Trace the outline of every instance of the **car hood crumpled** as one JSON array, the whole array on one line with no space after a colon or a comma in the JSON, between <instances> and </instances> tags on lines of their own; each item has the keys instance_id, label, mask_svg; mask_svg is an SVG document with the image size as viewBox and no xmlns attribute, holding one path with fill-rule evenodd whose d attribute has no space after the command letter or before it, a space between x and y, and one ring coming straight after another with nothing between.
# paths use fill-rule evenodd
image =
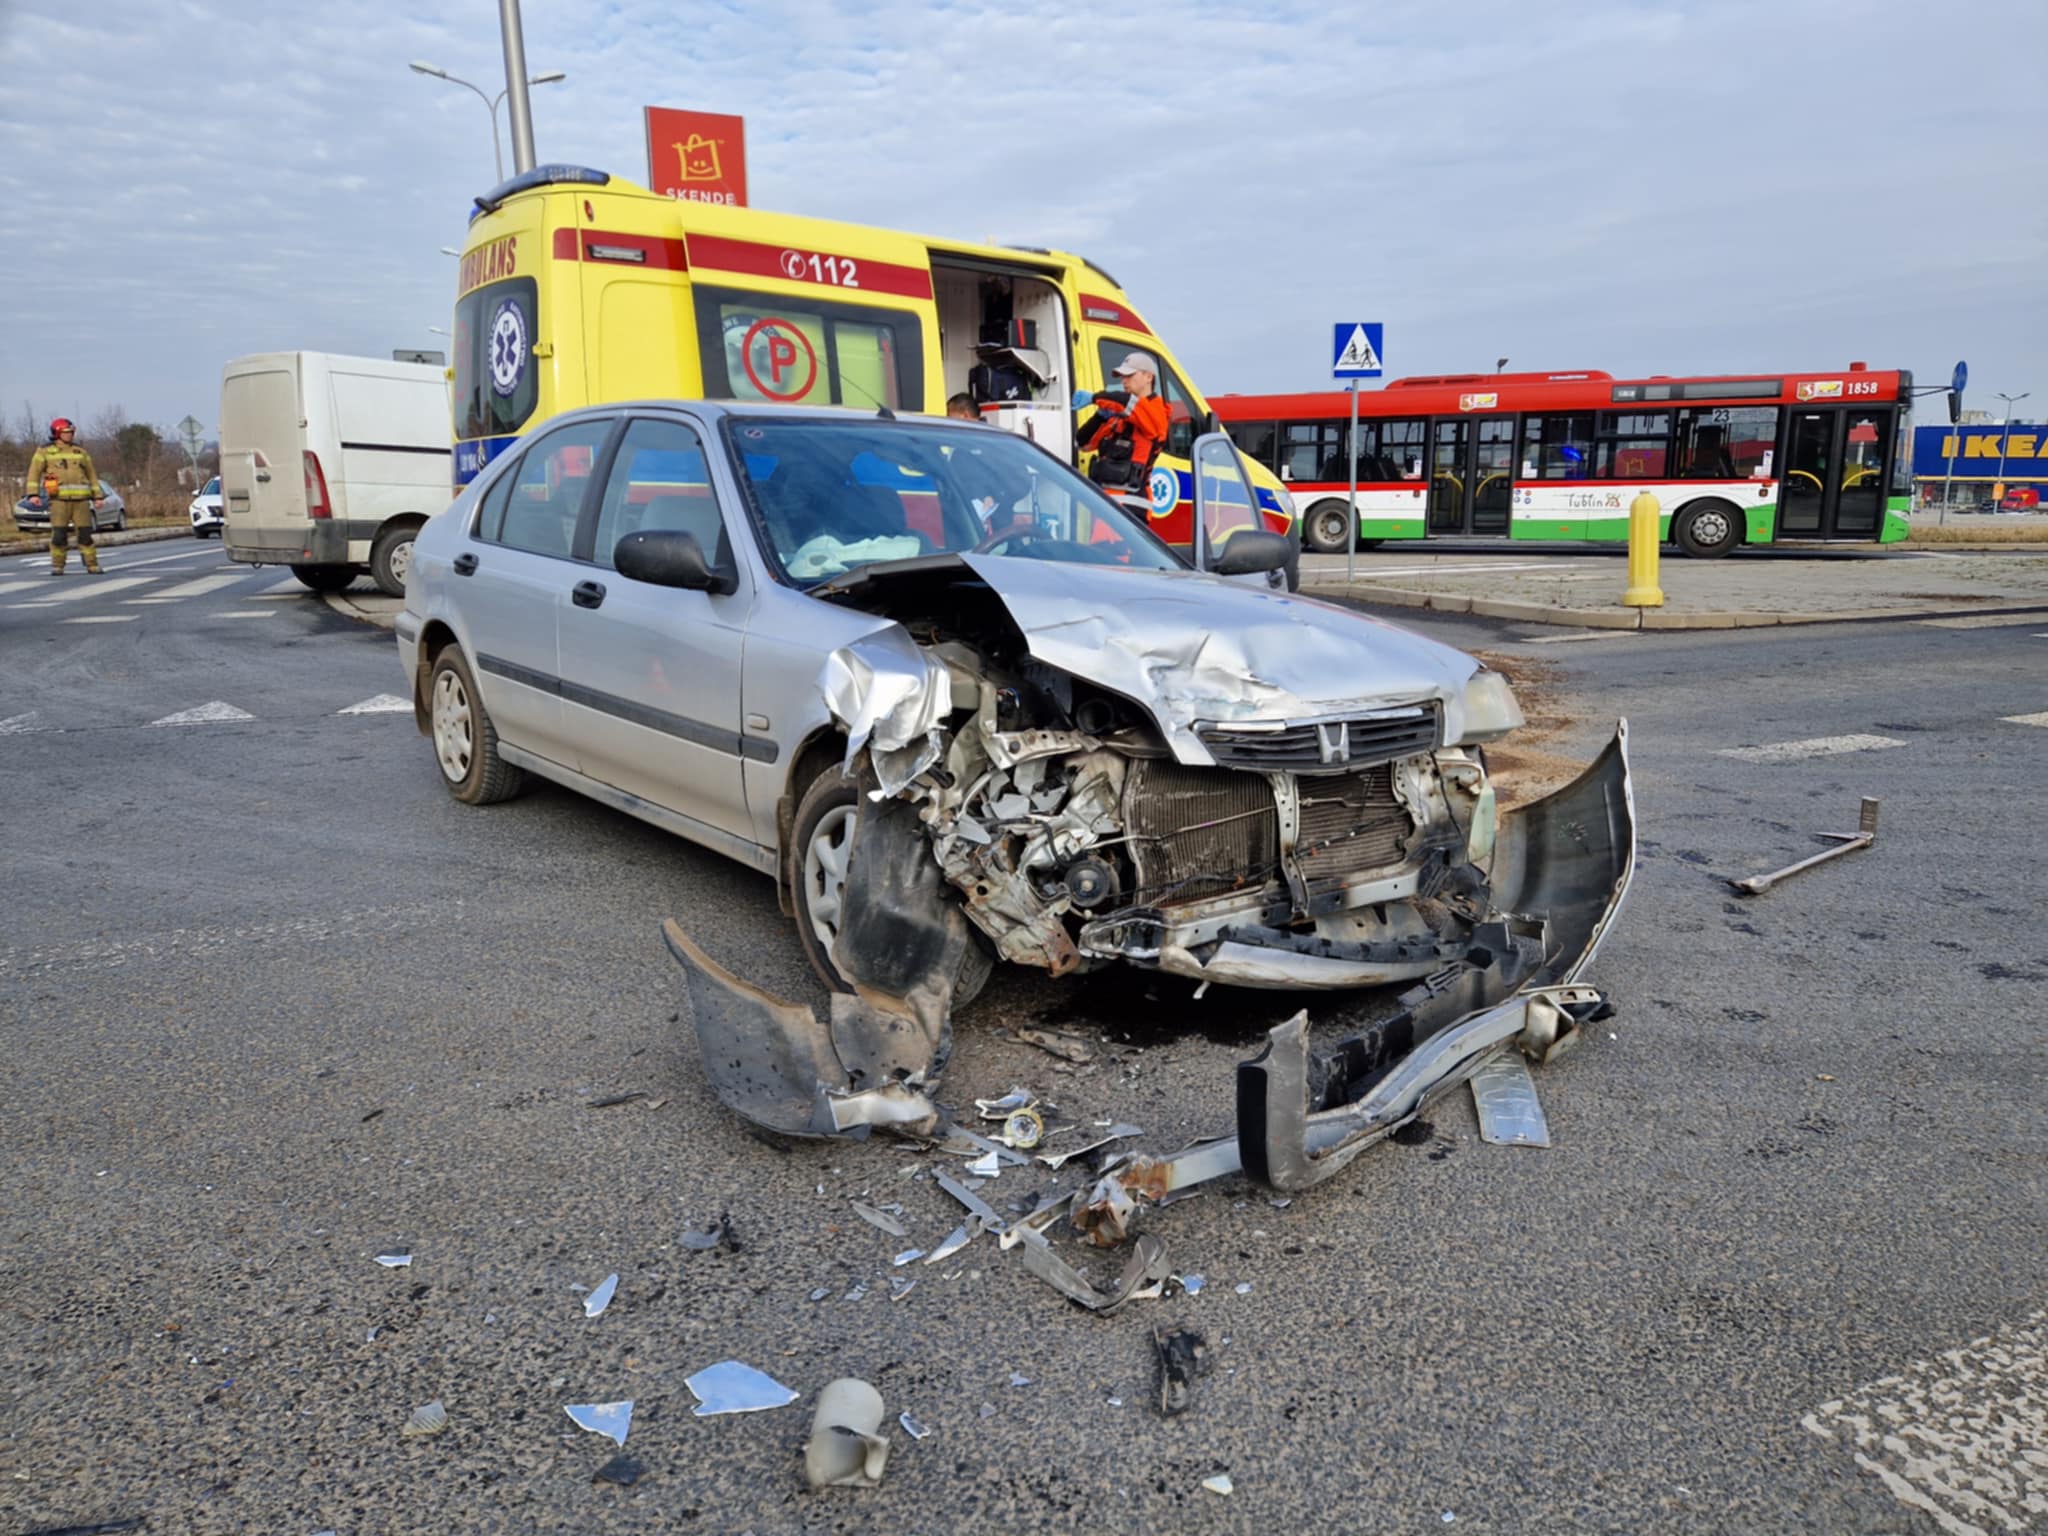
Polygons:
<instances>
[{"instance_id":1,"label":"car hood crumpled","mask_svg":"<svg viewBox=\"0 0 2048 1536\"><path fill-rule=\"evenodd\" d=\"M1035 658L1148 708L1179 761L1202 766L1215 761L1193 730L1197 722L1300 721L1432 701L1441 705L1447 742L1462 737L1464 687L1479 665L1467 654L1347 609L1201 573L1162 574L976 554L963 559L1002 601Z\"/></svg>"}]
</instances>

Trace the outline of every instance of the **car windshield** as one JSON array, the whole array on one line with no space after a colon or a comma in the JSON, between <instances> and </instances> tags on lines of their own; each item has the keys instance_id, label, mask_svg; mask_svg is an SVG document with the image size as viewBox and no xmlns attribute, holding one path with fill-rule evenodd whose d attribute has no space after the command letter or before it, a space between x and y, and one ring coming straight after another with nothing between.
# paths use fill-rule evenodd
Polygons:
<instances>
[{"instance_id":1,"label":"car windshield","mask_svg":"<svg viewBox=\"0 0 2048 1536\"><path fill-rule=\"evenodd\" d=\"M871 563L973 551L1060 562L1170 571L1181 563L1133 516L1108 500L1093 484L1020 437L991 427L935 421L733 418L724 425L733 460L769 554L791 582L805 587Z\"/></svg>"},{"instance_id":2,"label":"car windshield","mask_svg":"<svg viewBox=\"0 0 2048 1536\"><path fill-rule=\"evenodd\" d=\"M220 487L221 483L219 477L213 477L207 481L201 493L203 495L216 495L220 493Z\"/></svg>"}]
</instances>

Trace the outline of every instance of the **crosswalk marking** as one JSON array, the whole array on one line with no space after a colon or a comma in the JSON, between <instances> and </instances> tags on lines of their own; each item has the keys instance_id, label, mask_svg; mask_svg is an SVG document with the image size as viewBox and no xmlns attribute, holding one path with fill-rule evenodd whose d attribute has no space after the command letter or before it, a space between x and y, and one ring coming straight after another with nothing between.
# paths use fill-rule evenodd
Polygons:
<instances>
[{"instance_id":1,"label":"crosswalk marking","mask_svg":"<svg viewBox=\"0 0 2048 1536\"><path fill-rule=\"evenodd\" d=\"M125 615L93 615L70 617L59 621L65 624L100 624L134 622L140 619L138 615L127 614Z\"/></svg>"},{"instance_id":2,"label":"crosswalk marking","mask_svg":"<svg viewBox=\"0 0 2048 1536\"><path fill-rule=\"evenodd\" d=\"M154 594L158 600L169 601L204 595L235 584L245 579L243 573L222 574L202 576Z\"/></svg>"},{"instance_id":3,"label":"crosswalk marking","mask_svg":"<svg viewBox=\"0 0 2048 1536\"><path fill-rule=\"evenodd\" d=\"M50 578L44 576L39 579L16 580L0 583L0 595L37 588L47 589Z\"/></svg>"},{"instance_id":4,"label":"crosswalk marking","mask_svg":"<svg viewBox=\"0 0 2048 1536\"><path fill-rule=\"evenodd\" d=\"M50 595L41 600L21 605L25 607L43 607L99 596L148 584L155 578L144 576L108 579L85 576L64 578L66 584Z\"/></svg>"},{"instance_id":5,"label":"crosswalk marking","mask_svg":"<svg viewBox=\"0 0 2048 1536\"><path fill-rule=\"evenodd\" d=\"M353 715L383 713L411 713L413 708L411 701L388 693L380 694L338 711L339 715Z\"/></svg>"},{"instance_id":6,"label":"crosswalk marking","mask_svg":"<svg viewBox=\"0 0 2048 1536\"><path fill-rule=\"evenodd\" d=\"M1904 746L1898 739L1868 734L1847 734L1838 736L1733 748L1719 749L1717 754L1752 762L1766 763L1795 761L1813 757L1869 750L1879 750Z\"/></svg>"},{"instance_id":7,"label":"crosswalk marking","mask_svg":"<svg viewBox=\"0 0 2048 1536\"><path fill-rule=\"evenodd\" d=\"M2001 717L2004 722L2031 726L2048 728L2048 711Z\"/></svg>"},{"instance_id":8,"label":"crosswalk marking","mask_svg":"<svg viewBox=\"0 0 2048 1536\"><path fill-rule=\"evenodd\" d=\"M39 712L34 709L23 713L0 720L0 735L24 734L40 728L32 723L38 718Z\"/></svg>"},{"instance_id":9,"label":"crosswalk marking","mask_svg":"<svg viewBox=\"0 0 2048 1536\"><path fill-rule=\"evenodd\" d=\"M208 618L225 619L259 619L276 617L280 610L274 608L264 609L222 610L209 614Z\"/></svg>"},{"instance_id":10,"label":"crosswalk marking","mask_svg":"<svg viewBox=\"0 0 2048 1536\"><path fill-rule=\"evenodd\" d=\"M148 722L153 727L254 720L254 715L221 701L211 701L205 704Z\"/></svg>"}]
</instances>

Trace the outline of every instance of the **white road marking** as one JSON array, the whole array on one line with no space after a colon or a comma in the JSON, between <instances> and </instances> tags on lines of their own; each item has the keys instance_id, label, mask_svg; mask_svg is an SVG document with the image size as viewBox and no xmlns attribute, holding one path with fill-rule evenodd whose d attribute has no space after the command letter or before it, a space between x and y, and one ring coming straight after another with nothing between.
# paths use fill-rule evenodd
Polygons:
<instances>
[{"instance_id":1,"label":"white road marking","mask_svg":"<svg viewBox=\"0 0 2048 1536\"><path fill-rule=\"evenodd\" d=\"M1469 562L1395 567L1363 566L1358 567L1358 578L1365 579L1387 576L1473 574L1535 570L1558 572L1584 563L1575 561L1561 560L1537 562ZM1339 574L1336 566L1308 566L1309 574L1335 576ZM1342 557L1325 557L1334 560Z\"/></svg>"},{"instance_id":2,"label":"white road marking","mask_svg":"<svg viewBox=\"0 0 2048 1536\"><path fill-rule=\"evenodd\" d=\"M102 624L138 621L140 616L134 615L89 615L62 619L60 622L66 624Z\"/></svg>"},{"instance_id":3,"label":"white road marking","mask_svg":"<svg viewBox=\"0 0 2048 1536\"><path fill-rule=\"evenodd\" d=\"M32 724L39 717L39 711L31 710L27 712L0 720L0 735L25 734L42 728Z\"/></svg>"},{"instance_id":4,"label":"white road marking","mask_svg":"<svg viewBox=\"0 0 2048 1536\"><path fill-rule=\"evenodd\" d=\"M0 594L37 588L48 590L49 577L44 576L39 579L15 580L0 584Z\"/></svg>"},{"instance_id":5,"label":"white road marking","mask_svg":"<svg viewBox=\"0 0 2048 1536\"><path fill-rule=\"evenodd\" d=\"M339 710L338 715L355 715L385 713L411 713L413 709L412 701L390 694L381 694Z\"/></svg>"},{"instance_id":6,"label":"white road marking","mask_svg":"<svg viewBox=\"0 0 2048 1536\"><path fill-rule=\"evenodd\" d=\"M157 578L146 576L107 579L103 577L79 576L67 576L59 579L62 584L57 591L42 600L21 605L25 607L42 607L105 595L147 584Z\"/></svg>"},{"instance_id":7,"label":"white road marking","mask_svg":"<svg viewBox=\"0 0 2048 1536\"><path fill-rule=\"evenodd\" d=\"M2019 614L1986 614L1918 620L1923 626L1953 629L1970 629L1994 627L2019 627L2042 621L2039 612Z\"/></svg>"},{"instance_id":8,"label":"white road marking","mask_svg":"<svg viewBox=\"0 0 2048 1536\"><path fill-rule=\"evenodd\" d=\"M1524 635L1516 637L1520 643L1541 645L1545 644L1570 643L1639 637L1640 632L1633 629L1616 628L1583 631L1561 634L1535 635Z\"/></svg>"},{"instance_id":9,"label":"white road marking","mask_svg":"<svg viewBox=\"0 0 2048 1536\"><path fill-rule=\"evenodd\" d=\"M152 727L243 721L252 720L254 716L222 701L211 701L205 704L149 722Z\"/></svg>"},{"instance_id":10,"label":"white road marking","mask_svg":"<svg viewBox=\"0 0 2048 1536\"><path fill-rule=\"evenodd\" d=\"M216 591L245 579L241 573L225 575L207 575L185 582L155 595L163 600L181 599L200 596Z\"/></svg>"},{"instance_id":11,"label":"white road marking","mask_svg":"<svg viewBox=\"0 0 2048 1536\"><path fill-rule=\"evenodd\" d=\"M2029 714L2001 717L2005 723L2011 723L2048 728L2048 711Z\"/></svg>"},{"instance_id":12,"label":"white road marking","mask_svg":"<svg viewBox=\"0 0 2048 1536\"><path fill-rule=\"evenodd\" d=\"M202 549L186 549L173 554L156 556L148 559L124 560L118 562L118 569L126 570L175 562L192 562L209 552Z\"/></svg>"},{"instance_id":13,"label":"white road marking","mask_svg":"<svg viewBox=\"0 0 2048 1536\"><path fill-rule=\"evenodd\" d=\"M1717 754L1759 763L1784 762L1835 754L1900 747L1906 744L1897 739L1867 734L1844 735L1718 750Z\"/></svg>"},{"instance_id":14,"label":"white road marking","mask_svg":"<svg viewBox=\"0 0 2048 1536\"><path fill-rule=\"evenodd\" d=\"M2048 1348L2048 1312L2037 1312L2017 1325L1908 1367L1822 1405L1800 1421L1807 1430L1845 1449L1899 1501L1928 1515L1947 1536L1979 1536L2028 1530L2048 1506Z\"/></svg>"},{"instance_id":15,"label":"white road marking","mask_svg":"<svg viewBox=\"0 0 2048 1536\"><path fill-rule=\"evenodd\" d=\"M221 619L258 619L276 616L279 610L272 608L268 609L224 610L209 614L207 617Z\"/></svg>"}]
</instances>

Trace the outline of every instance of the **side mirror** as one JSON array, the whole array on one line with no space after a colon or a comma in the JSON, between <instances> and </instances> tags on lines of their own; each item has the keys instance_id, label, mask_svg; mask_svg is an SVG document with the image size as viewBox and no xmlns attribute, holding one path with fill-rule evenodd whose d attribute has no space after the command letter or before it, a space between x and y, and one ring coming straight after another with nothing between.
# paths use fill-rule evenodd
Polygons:
<instances>
[{"instance_id":1,"label":"side mirror","mask_svg":"<svg viewBox=\"0 0 2048 1536\"><path fill-rule=\"evenodd\" d=\"M620 575L652 585L725 594L737 589L737 581L730 572L713 568L695 535L679 530L643 530L625 535L614 547L613 564Z\"/></svg>"},{"instance_id":2,"label":"side mirror","mask_svg":"<svg viewBox=\"0 0 2048 1536\"><path fill-rule=\"evenodd\" d=\"M1284 568L1291 553L1289 541L1285 536L1269 531L1244 528L1230 535L1211 568L1216 575L1229 576L1268 572Z\"/></svg>"}]
</instances>

